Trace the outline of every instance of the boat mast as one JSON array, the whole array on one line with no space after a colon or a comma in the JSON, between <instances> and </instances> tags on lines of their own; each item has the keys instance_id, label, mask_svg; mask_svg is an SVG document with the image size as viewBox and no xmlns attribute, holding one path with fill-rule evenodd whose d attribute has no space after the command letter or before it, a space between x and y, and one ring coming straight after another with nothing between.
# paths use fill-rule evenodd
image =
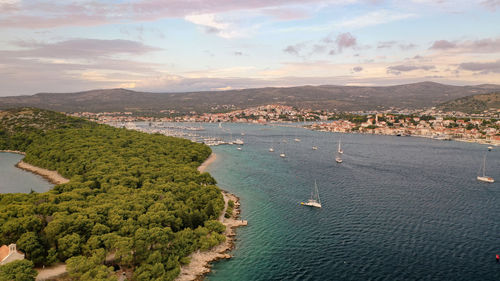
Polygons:
<instances>
[{"instance_id":1,"label":"boat mast","mask_svg":"<svg viewBox=\"0 0 500 281\"><path fill-rule=\"evenodd\" d=\"M486 159L486 154L487 156L486 152L483 159L483 177L485 177L485 173Z\"/></svg>"},{"instance_id":2,"label":"boat mast","mask_svg":"<svg viewBox=\"0 0 500 281\"><path fill-rule=\"evenodd\" d=\"M321 204L320 200L319 193L316 181L315 179L315 190L318 203Z\"/></svg>"}]
</instances>

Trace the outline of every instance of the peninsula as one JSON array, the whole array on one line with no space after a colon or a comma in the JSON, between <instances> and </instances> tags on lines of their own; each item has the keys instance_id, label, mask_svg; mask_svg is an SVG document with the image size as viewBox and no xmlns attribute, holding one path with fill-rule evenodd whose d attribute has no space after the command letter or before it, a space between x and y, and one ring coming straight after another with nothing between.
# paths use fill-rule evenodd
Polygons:
<instances>
[{"instance_id":1,"label":"peninsula","mask_svg":"<svg viewBox=\"0 0 500 281\"><path fill-rule=\"evenodd\" d=\"M64 262L70 278L112 278L124 275L129 279L142 280L159 279L174 280L181 271L181 266L189 264L191 254L198 251L204 252L226 241L226 226L217 219L235 203L225 199L209 173L200 173L197 169L211 154L210 148L187 140L114 128L53 112L31 108L0 111L0 149L25 152L26 156L23 161L33 166L56 172L70 181L62 181L47 193L17 194L0 194L0 222L4 227L0 231L0 239L8 243L15 243L37 267Z\"/></svg>"}]
</instances>

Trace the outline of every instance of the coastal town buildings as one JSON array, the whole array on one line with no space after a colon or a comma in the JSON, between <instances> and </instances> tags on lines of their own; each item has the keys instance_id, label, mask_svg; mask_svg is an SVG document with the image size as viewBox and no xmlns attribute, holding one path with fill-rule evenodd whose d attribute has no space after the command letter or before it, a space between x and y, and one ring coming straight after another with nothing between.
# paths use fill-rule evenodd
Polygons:
<instances>
[{"instance_id":1,"label":"coastal town buildings","mask_svg":"<svg viewBox=\"0 0 500 281\"><path fill-rule=\"evenodd\" d=\"M174 110L163 110L164 116L138 116L130 112L107 112L97 113L83 112L69 114L73 116L82 117L99 123L114 124L120 123L124 124L137 121L148 122L207 122L214 123L223 122L269 124L270 123L305 122L301 125L314 130L345 133L359 133L404 136L418 136L446 140L456 140L487 143L500 146L500 109L491 109L480 114L473 114L467 115L460 112L442 112L434 108L423 110L388 110L381 112L372 111L368 112L353 112L343 113L306 109L298 109L291 106L279 104L271 104L262 106L216 113L200 113L192 112L183 115Z\"/></svg>"}]
</instances>

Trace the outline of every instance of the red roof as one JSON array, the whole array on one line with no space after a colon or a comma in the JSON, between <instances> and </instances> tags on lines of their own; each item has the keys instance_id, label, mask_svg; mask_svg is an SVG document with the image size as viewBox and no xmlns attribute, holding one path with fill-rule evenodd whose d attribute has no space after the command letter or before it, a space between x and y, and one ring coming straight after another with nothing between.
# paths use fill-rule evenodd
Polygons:
<instances>
[{"instance_id":1,"label":"red roof","mask_svg":"<svg viewBox=\"0 0 500 281\"><path fill-rule=\"evenodd\" d=\"M8 246L4 245L0 247L0 261L2 261L9 255L10 251Z\"/></svg>"}]
</instances>

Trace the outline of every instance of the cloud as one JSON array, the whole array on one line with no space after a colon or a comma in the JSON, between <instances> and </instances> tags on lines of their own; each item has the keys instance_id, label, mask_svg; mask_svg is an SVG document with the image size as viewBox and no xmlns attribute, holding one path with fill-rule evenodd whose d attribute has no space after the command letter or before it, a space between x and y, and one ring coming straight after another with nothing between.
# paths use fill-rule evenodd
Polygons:
<instances>
[{"instance_id":1,"label":"cloud","mask_svg":"<svg viewBox=\"0 0 500 281\"><path fill-rule=\"evenodd\" d=\"M354 29L383 24L401 20L405 19L414 18L418 16L416 14L408 13L403 13L387 10L377 10L379 11L374 11L351 19L345 20L335 25L338 27L345 29Z\"/></svg>"},{"instance_id":2,"label":"cloud","mask_svg":"<svg viewBox=\"0 0 500 281\"><path fill-rule=\"evenodd\" d=\"M485 53L495 53L500 52L500 37L495 39L489 38L479 40L467 41L463 43L460 47L474 52Z\"/></svg>"},{"instance_id":3,"label":"cloud","mask_svg":"<svg viewBox=\"0 0 500 281\"><path fill-rule=\"evenodd\" d=\"M498 61L490 62L473 62L461 63L458 68L461 70L464 70L478 72L478 74L499 73L500 73L500 60L496 60Z\"/></svg>"},{"instance_id":4,"label":"cloud","mask_svg":"<svg viewBox=\"0 0 500 281\"><path fill-rule=\"evenodd\" d=\"M143 54L156 51L161 49L145 45L139 42L124 40L73 39L65 41L50 43L31 41L17 41L12 44L22 48L21 50L0 50L0 82L2 86L1 95L14 94L25 94L43 91L66 91L83 90L91 88L113 88L122 85L132 85L149 76L157 75L161 65L153 63L147 63L132 59L123 59L123 55L128 55L136 58Z\"/></svg>"},{"instance_id":5,"label":"cloud","mask_svg":"<svg viewBox=\"0 0 500 281\"><path fill-rule=\"evenodd\" d=\"M434 42L430 49L437 50L444 50L451 51L459 53L500 53L500 37L498 38L487 38L476 40L470 40L455 42L450 42L446 40L439 40Z\"/></svg>"},{"instance_id":6,"label":"cloud","mask_svg":"<svg viewBox=\"0 0 500 281\"><path fill-rule=\"evenodd\" d=\"M403 72L408 72L416 70L423 70L427 71L435 68L435 66L429 65L423 65L419 66L413 65L397 65L395 66L391 66L387 67L387 73L396 75L400 75Z\"/></svg>"},{"instance_id":7,"label":"cloud","mask_svg":"<svg viewBox=\"0 0 500 281\"><path fill-rule=\"evenodd\" d=\"M325 48L328 47L330 50L328 54L331 55L335 55L339 53L342 53L343 50L349 48L355 48L357 45L357 40L351 33L347 32L345 33L341 33L336 36L333 33L326 37L321 40L322 43L326 45Z\"/></svg>"},{"instance_id":8,"label":"cloud","mask_svg":"<svg viewBox=\"0 0 500 281\"><path fill-rule=\"evenodd\" d=\"M182 18L192 15L217 14L244 11L251 11L256 14L272 16L281 20L290 20L308 16L302 12L309 4L324 5L341 5L350 4L350 0L311 0L306 2L299 0L275 0L271 1L263 0L238 1L226 0L214 0L209 2L202 0L187 1L183 0L146 0L124 1L95 1L89 0L67 1L55 1L33 0L26 1L14 0L1 0L0 5L0 26L4 27L37 29L64 26L91 26L132 21L152 21L167 18ZM285 13L284 10L293 12Z\"/></svg>"},{"instance_id":9,"label":"cloud","mask_svg":"<svg viewBox=\"0 0 500 281\"><path fill-rule=\"evenodd\" d=\"M297 43L299 44L291 45L288 46L284 49L283 50L284 52L293 55L300 56L300 52L305 48L306 44L304 43Z\"/></svg>"},{"instance_id":10,"label":"cloud","mask_svg":"<svg viewBox=\"0 0 500 281\"><path fill-rule=\"evenodd\" d=\"M235 29L233 25L227 22L223 22L221 19L217 18L215 14L194 14L183 17L187 21L193 23L197 25L203 26L206 33L211 33L227 39L238 37L242 37L243 35Z\"/></svg>"},{"instance_id":11,"label":"cloud","mask_svg":"<svg viewBox=\"0 0 500 281\"><path fill-rule=\"evenodd\" d=\"M338 35L335 41L336 44L339 51L340 53L344 48L348 48L356 46L357 42L356 38L349 33L342 33Z\"/></svg>"},{"instance_id":12,"label":"cloud","mask_svg":"<svg viewBox=\"0 0 500 281\"><path fill-rule=\"evenodd\" d=\"M398 42L394 41L381 41L383 42L378 42L377 46L377 50L378 49L392 48L392 47Z\"/></svg>"},{"instance_id":13,"label":"cloud","mask_svg":"<svg viewBox=\"0 0 500 281\"><path fill-rule=\"evenodd\" d=\"M454 43L450 42L446 40L438 40L437 42L436 40L430 48L431 49L446 49L455 48L458 46Z\"/></svg>"},{"instance_id":14,"label":"cloud","mask_svg":"<svg viewBox=\"0 0 500 281\"><path fill-rule=\"evenodd\" d=\"M409 44L399 44L399 48L402 50L408 50L413 49L417 47L417 45L412 43L407 43Z\"/></svg>"},{"instance_id":15,"label":"cloud","mask_svg":"<svg viewBox=\"0 0 500 281\"><path fill-rule=\"evenodd\" d=\"M16 41L11 42L18 47L21 47L25 50L13 51L4 51L12 56L23 57L65 58L86 58L84 59L95 58L108 57L119 54L138 55L144 54L149 52L162 50L158 48L145 45L142 43L134 41L117 39L112 40L90 39L83 39L72 39L64 41L52 43L46 43L31 41Z\"/></svg>"},{"instance_id":16,"label":"cloud","mask_svg":"<svg viewBox=\"0 0 500 281\"><path fill-rule=\"evenodd\" d=\"M309 50L307 57L316 54L323 54L328 53L328 55L335 55L342 52L344 49L353 48L357 47L357 40L350 32L343 33L337 34L332 33L318 41L316 43L312 42L304 42L293 45L287 46L283 51L289 54L299 56L303 56L302 53L304 51Z\"/></svg>"},{"instance_id":17,"label":"cloud","mask_svg":"<svg viewBox=\"0 0 500 281\"><path fill-rule=\"evenodd\" d=\"M496 8L499 7L500 7L500 0L486 0L482 2L481 1L481 6L482 5L487 8L491 10L492 11L496 11Z\"/></svg>"}]
</instances>

